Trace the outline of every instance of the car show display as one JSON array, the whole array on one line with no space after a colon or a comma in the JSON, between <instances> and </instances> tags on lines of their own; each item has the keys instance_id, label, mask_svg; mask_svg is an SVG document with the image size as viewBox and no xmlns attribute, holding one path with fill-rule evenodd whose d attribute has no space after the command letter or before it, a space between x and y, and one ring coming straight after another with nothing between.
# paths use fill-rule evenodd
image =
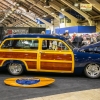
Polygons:
<instances>
[{"instance_id":1,"label":"car show display","mask_svg":"<svg viewBox=\"0 0 100 100\"><path fill-rule=\"evenodd\" d=\"M6 68L10 74L15 75L20 75L25 71L30 71L47 72L66 73L83 73L88 77L92 78L96 78L100 77L100 52L99 48L100 43L99 42L88 46L84 46L80 48L78 48L74 47L70 41L65 39L64 37L55 35L34 34L12 34L14 35L9 35L4 37L3 41L1 42L0 49L0 64L1 68Z\"/></svg>"}]
</instances>

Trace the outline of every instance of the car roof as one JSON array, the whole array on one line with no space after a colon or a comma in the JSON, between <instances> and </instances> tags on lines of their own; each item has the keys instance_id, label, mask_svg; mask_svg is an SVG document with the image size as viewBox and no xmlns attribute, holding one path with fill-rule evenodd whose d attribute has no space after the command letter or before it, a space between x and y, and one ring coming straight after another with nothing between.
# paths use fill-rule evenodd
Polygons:
<instances>
[{"instance_id":1,"label":"car roof","mask_svg":"<svg viewBox=\"0 0 100 100\"><path fill-rule=\"evenodd\" d=\"M14 34L8 35L3 38L3 40L9 38L48 38L59 39L64 40L66 39L62 36L56 35L42 34L32 34L28 33L30 34Z\"/></svg>"}]
</instances>

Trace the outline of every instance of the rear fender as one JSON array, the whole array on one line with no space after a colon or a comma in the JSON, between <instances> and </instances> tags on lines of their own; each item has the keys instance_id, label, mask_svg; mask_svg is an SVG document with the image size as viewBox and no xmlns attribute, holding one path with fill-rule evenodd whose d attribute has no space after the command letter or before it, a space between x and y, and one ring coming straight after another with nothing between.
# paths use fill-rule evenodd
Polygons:
<instances>
[{"instance_id":1,"label":"rear fender","mask_svg":"<svg viewBox=\"0 0 100 100\"><path fill-rule=\"evenodd\" d=\"M22 65L25 71L26 69L24 62L17 60L6 60L3 64L3 65L6 69L7 67L10 63L17 63L22 64Z\"/></svg>"}]
</instances>

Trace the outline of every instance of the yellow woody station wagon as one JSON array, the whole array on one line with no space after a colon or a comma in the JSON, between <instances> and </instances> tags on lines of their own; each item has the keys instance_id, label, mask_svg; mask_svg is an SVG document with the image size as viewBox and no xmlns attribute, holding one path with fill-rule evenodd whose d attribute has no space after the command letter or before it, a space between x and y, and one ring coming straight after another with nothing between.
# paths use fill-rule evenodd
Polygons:
<instances>
[{"instance_id":1,"label":"yellow woody station wagon","mask_svg":"<svg viewBox=\"0 0 100 100\"><path fill-rule=\"evenodd\" d=\"M89 52L84 52L85 50L85 48L83 52L83 48L81 49L74 48L74 47L70 42L68 39L66 42L66 39L64 37L55 35L51 35L35 34L14 34L6 36L5 36L0 46L0 64L1 68L7 68L10 74L15 75L19 75L23 73L25 71L23 70L30 71L46 72L50 72L69 73L73 73L75 72L80 73L84 72L86 76L90 77L91 78L96 78L100 76L100 67L99 65L100 61L98 61L94 58L96 57L98 58L99 56L92 55L91 56ZM94 63L93 60L93 59L95 59Z\"/></svg>"}]
</instances>

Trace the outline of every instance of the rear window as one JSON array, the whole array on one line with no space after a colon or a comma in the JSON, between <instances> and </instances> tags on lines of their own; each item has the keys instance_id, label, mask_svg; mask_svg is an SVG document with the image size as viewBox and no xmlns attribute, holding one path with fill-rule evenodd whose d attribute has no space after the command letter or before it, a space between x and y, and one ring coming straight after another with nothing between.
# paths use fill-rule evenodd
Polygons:
<instances>
[{"instance_id":1,"label":"rear window","mask_svg":"<svg viewBox=\"0 0 100 100\"><path fill-rule=\"evenodd\" d=\"M34 39L30 40L24 39L19 39L15 40L9 40L5 41L3 45L0 47L3 49L10 49L8 48L13 49L38 49L38 40Z\"/></svg>"}]
</instances>

